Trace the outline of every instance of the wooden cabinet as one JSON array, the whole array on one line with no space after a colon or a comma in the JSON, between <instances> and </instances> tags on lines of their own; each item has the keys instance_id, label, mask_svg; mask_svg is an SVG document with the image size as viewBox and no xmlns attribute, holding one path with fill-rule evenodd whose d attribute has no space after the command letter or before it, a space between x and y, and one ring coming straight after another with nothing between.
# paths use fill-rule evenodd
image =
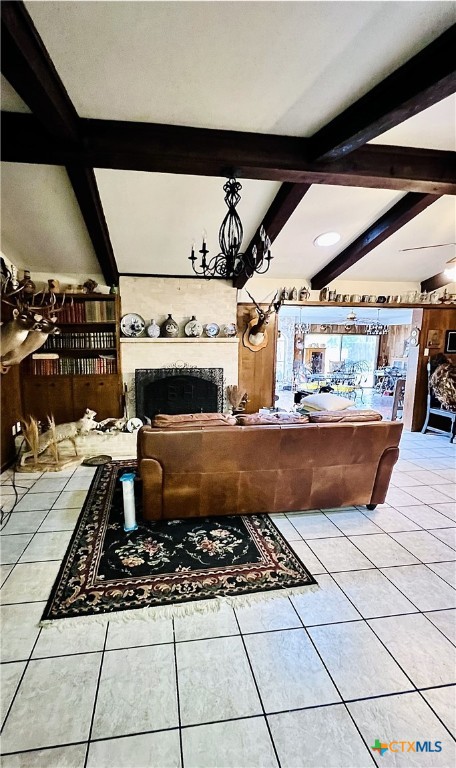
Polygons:
<instances>
[{"instance_id":1,"label":"wooden cabinet","mask_svg":"<svg viewBox=\"0 0 456 768\"><path fill-rule=\"evenodd\" d=\"M73 405L75 418L80 418L87 407L97 412L96 420L100 421L113 416L118 417L122 416L121 403L121 393L118 376L112 375L96 375L92 376L79 376L73 378Z\"/></svg>"},{"instance_id":2,"label":"wooden cabinet","mask_svg":"<svg viewBox=\"0 0 456 768\"><path fill-rule=\"evenodd\" d=\"M1 467L2 471L15 459L16 451L14 440L13 429L21 418L23 413L21 405L20 382L20 375L19 366L12 366L7 374L2 375L0 380L1 402L0 434L1 444Z\"/></svg>"},{"instance_id":3,"label":"wooden cabinet","mask_svg":"<svg viewBox=\"0 0 456 768\"><path fill-rule=\"evenodd\" d=\"M63 376L42 376L24 375L22 381L22 394L23 412L25 417L31 416L46 424L48 416L53 415L56 423L74 420L72 385L71 377Z\"/></svg>"},{"instance_id":4,"label":"wooden cabinet","mask_svg":"<svg viewBox=\"0 0 456 768\"><path fill-rule=\"evenodd\" d=\"M114 295L90 294L67 295L64 309L58 316L59 335L50 336L46 344L22 363L22 404L24 417L32 415L42 421L52 414L58 423L80 419L87 407L97 412L97 420L122 416L119 328L120 316L119 297Z\"/></svg>"}]
</instances>

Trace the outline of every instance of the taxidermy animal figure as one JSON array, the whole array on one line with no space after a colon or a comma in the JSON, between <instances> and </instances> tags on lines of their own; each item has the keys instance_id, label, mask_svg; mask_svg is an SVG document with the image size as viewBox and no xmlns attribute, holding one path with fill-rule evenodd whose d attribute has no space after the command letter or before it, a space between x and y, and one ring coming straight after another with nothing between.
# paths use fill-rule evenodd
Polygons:
<instances>
[{"instance_id":1,"label":"taxidermy animal figure","mask_svg":"<svg viewBox=\"0 0 456 768\"><path fill-rule=\"evenodd\" d=\"M267 345L267 334L266 330L271 314L278 312L283 301L283 298L276 301L278 293L277 291L267 310L262 309L248 291L247 292L256 307L257 317L251 320L248 324L243 336L243 344L253 352L259 351Z\"/></svg>"},{"instance_id":2,"label":"taxidermy animal figure","mask_svg":"<svg viewBox=\"0 0 456 768\"><path fill-rule=\"evenodd\" d=\"M430 385L435 395L441 404L447 409L451 411L456 411L456 365L447 360L436 367L430 379Z\"/></svg>"},{"instance_id":3,"label":"taxidermy animal figure","mask_svg":"<svg viewBox=\"0 0 456 768\"><path fill-rule=\"evenodd\" d=\"M98 422L96 427L97 431L108 433L112 433L119 432L123 430L127 421L126 417L118 419L119 418L111 417L113 418L108 418L100 422Z\"/></svg>"},{"instance_id":4,"label":"taxidermy animal figure","mask_svg":"<svg viewBox=\"0 0 456 768\"><path fill-rule=\"evenodd\" d=\"M13 309L13 320L3 323L0 327L0 334L1 344L0 353L2 357L2 362L4 357L9 353L14 350L25 341L29 332L35 323L35 319L31 313L26 310L19 311L18 309Z\"/></svg>"},{"instance_id":5,"label":"taxidermy animal figure","mask_svg":"<svg viewBox=\"0 0 456 768\"><path fill-rule=\"evenodd\" d=\"M79 421L55 425L53 417L48 417L49 428L38 438L38 445L22 454L20 462L21 466L25 465L27 459L33 456L35 457L43 453L46 449L66 440L71 441L75 451L75 455L78 455L75 437L86 434L97 427L97 423L94 419L97 413L87 408L84 415Z\"/></svg>"},{"instance_id":6,"label":"taxidermy animal figure","mask_svg":"<svg viewBox=\"0 0 456 768\"><path fill-rule=\"evenodd\" d=\"M23 341L15 348L6 354L2 351L1 363L5 366L9 366L20 363L26 356L34 352L42 346L46 341L49 335L57 334L61 332L55 324L57 318L46 318L42 317L36 320Z\"/></svg>"},{"instance_id":7,"label":"taxidermy animal figure","mask_svg":"<svg viewBox=\"0 0 456 768\"><path fill-rule=\"evenodd\" d=\"M55 293L34 292L35 286L33 282L29 280L21 283L13 280L12 272L5 267L1 274L1 302L13 308L12 318L1 325L0 333L1 337L0 368L1 373L6 373L11 365L18 364L28 355L44 344L49 333L56 332L55 322L57 313L63 310L66 296L63 296L59 306Z\"/></svg>"}]
</instances>

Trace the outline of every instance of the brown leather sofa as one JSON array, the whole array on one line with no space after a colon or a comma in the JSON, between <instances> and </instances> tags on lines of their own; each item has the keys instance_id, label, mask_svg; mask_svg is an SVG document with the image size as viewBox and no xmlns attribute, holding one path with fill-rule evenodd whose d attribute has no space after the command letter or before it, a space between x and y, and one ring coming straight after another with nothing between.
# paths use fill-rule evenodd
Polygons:
<instances>
[{"instance_id":1,"label":"brown leather sofa","mask_svg":"<svg viewBox=\"0 0 456 768\"><path fill-rule=\"evenodd\" d=\"M138 433L138 473L142 483L143 517L152 520L215 515L261 513L365 505L371 508L384 502L393 467L399 455L398 446L402 430L401 422L378 421L362 423L339 423L239 426L208 426L171 429L143 426Z\"/></svg>"}]
</instances>

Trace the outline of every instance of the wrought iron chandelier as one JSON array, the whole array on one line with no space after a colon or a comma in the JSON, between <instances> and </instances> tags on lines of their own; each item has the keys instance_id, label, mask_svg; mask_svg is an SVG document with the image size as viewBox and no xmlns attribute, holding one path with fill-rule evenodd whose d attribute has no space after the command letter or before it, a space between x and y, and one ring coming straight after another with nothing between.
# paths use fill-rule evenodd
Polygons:
<instances>
[{"instance_id":1,"label":"wrought iron chandelier","mask_svg":"<svg viewBox=\"0 0 456 768\"><path fill-rule=\"evenodd\" d=\"M377 310L377 319L373 323L369 323L366 327L366 335L375 335L379 336L388 334L389 330L388 326L380 322L379 317L379 310Z\"/></svg>"},{"instance_id":2,"label":"wrought iron chandelier","mask_svg":"<svg viewBox=\"0 0 456 768\"><path fill-rule=\"evenodd\" d=\"M237 276L242 272L249 278L255 274L263 274L268 271L272 257L270 250L271 241L262 226L259 233L261 241L261 253L255 244L249 253L240 252L243 236L243 226L236 207L241 198L240 193L242 186L234 177L230 177L223 186L225 194L225 200L228 210L219 230L219 237L220 253L208 259L205 233L203 233L202 246L199 252L201 256L201 263L196 265L197 258L195 254L195 247L193 243L190 258L195 275L208 279L219 277L229 279Z\"/></svg>"}]
</instances>

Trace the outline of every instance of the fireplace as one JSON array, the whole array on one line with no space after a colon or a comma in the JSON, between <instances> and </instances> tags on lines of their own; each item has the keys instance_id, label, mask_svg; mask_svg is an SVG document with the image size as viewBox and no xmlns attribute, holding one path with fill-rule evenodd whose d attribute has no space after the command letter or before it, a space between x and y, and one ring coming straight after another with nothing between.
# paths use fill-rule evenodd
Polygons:
<instances>
[{"instance_id":1,"label":"fireplace","mask_svg":"<svg viewBox=\"0 0 456 768\"><path fill-rule=\"evenodd\" d=\"M151 419L159 413L170 414L178 414L204 412L222 412L224 387L222 368L184 368L135 369L136 415L142 419Z\"/></svg>"}]
</instances>

